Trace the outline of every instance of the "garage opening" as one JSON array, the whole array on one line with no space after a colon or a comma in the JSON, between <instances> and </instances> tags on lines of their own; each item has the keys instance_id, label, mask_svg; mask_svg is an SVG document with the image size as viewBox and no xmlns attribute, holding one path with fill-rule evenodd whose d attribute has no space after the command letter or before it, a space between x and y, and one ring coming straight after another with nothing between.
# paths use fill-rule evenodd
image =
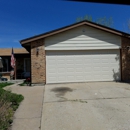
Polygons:
<instances>
[{"instance_id":1,"label":"garage opening","mask_svg":"<svg viewBox=\"0 0 130 130\"><path fill-rule=\"evenodd\" d=\"M95 50L75 51L46 51L46 83L58 83L77 82L98 81L119 81L120 79L120 53L119 49L113 49L109 50Z\"/></svg>"}]
</instances>

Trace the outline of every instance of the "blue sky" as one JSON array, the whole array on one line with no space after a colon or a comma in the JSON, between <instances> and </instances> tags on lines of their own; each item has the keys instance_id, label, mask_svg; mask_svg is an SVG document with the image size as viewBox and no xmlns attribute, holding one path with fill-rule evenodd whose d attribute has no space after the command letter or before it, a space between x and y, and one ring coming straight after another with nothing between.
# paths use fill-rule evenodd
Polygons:
<instances>
[{"instance_id":1,"label":"blue sky","mask_svg":"<svg viewBox=\"0 0 130 130\"><path fill-rule=\"evenodd\" d=\"M17 48L21 47L20 43L19 41L26 38L53 30L61 27L69 25L75 23L77 18L79 17L83 17L86 15L91 15L94 20L101 17L105 17L109 18L112 17L113 21L113 28L122 31L126 32L128 27L127 26L128 21L130 18L130 7L129 5L107 4L96 3L84 2L79 2L60 0L31 0L33 1L27 0L1 0L0 3L0 48L10 48L12 47Z\"/></svg>"}]
</instances>

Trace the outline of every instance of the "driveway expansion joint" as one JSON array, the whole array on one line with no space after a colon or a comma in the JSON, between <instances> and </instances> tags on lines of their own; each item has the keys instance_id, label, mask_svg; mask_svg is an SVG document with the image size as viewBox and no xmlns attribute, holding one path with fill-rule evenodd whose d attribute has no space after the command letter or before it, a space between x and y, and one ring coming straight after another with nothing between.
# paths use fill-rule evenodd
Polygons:
<instances>
[{"instance_id":1,"label":"driveway expansion joint","mask_svg":"<svg viewBox=\"0 0 130 130\"><path fill-rule=\"evenodd\" d=\"M113 100L111 99L121 99L130 98L130 97L114 97L112 98L103 98L89 99L72 99L68 100L70 99L59 101L54 101L44 102L45 104L50 103L64 102L68 102L67 101L69 102L70 101L80 101L93 100L101 100L105 99L105 100L109 99Z\"/></svg>"},{"instance_id":2,"label":"driveway expansion joint","mask_svg":"<svg viewBox=\"0 0 130 130\"><path fill-rule=\"evenodd\" d=\"M16 119L37 119L42 117L33 117L31 118L13 118Z\"/></svg>"}]
</instances>

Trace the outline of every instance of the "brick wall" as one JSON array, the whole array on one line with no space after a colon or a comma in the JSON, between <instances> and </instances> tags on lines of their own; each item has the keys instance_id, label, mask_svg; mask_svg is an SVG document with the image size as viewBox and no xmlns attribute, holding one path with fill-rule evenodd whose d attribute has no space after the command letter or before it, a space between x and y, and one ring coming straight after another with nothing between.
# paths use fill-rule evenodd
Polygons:
<instances>
[{"instance_id":1,"label":"brick wall","mask_svg":"<svg viewBox=\"0 0 130 130\"><path fill-rule=\"evenodd\" d=\"M45 57L44 40L42 39L35 41L31 43L31 73L32 83L35 84L40 83L44 83L45 85L46 81L46 70L45 72L46 68ZM38 54L37 52L37 48L39 49Z\"/></svg>"},{"instance_id":2,"label":"brick wall","mask_svg":"<svg viewBox=\"0 0 130 130\"><path fill-rule=\"evenodd\" d=\"M123 37L122 38L122 47L121 52L122 58L121 56L122 60L122 81L125 81L130 82L130 50L127 49L127 46L130 46L130 39Z\"/></svg>"}]
</instances>

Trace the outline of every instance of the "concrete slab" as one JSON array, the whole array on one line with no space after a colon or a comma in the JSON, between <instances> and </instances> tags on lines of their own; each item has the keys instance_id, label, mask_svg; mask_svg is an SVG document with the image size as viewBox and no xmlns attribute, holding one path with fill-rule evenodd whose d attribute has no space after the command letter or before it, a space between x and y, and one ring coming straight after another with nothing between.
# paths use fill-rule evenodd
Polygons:
<instances>
[{"instance_id":1,"label":"concrete slab","mask_svg":"<svg viewBox=\"0 0 130 130\"><path fill-rule=\"evenodd\" d=\"M75 84L76 83L72 84L64 84L58 85L60 84L56 85L55 84L53 85L46 85L45 90L46 91L45 95L44 102L52 102L59 101L78 99L84 99L103 98L103 96L98 92L99 91L95 89L91 89L89 85L85 83L79 83Z\"/></svg>"},{"instance_id":2,"label":"concrete slab","mask_svg":"<svg viewBox=\"0 0 130 130\"><path fill-rule=\"evenodd\" d=\"M92 113L91 107L89 107L88 103L73 102L66 101L68 102L65 102L45 103L44 106L42 122L42 125L41 130L104 130L104 126L99 124L99 123L98 119L95 118L94 113Z\"/></svg>"},{"instance_id":3,"label":"concrete slab","mask_svg":"<svg viewBox=\"0 0 130 130\"><path fill-rule=\"evenodd\" d=\"M6 90L11 90L13 94L14 93L21 94L24 96L24 100L21 103L19 107L16 111L14 115L14 118L12 126L12 130L40 130L41 124L42 111L43 103L44 90L44 86L18 86L18 84L16 84L6 87Z\"/></svg>"},{"instance_id":4,"label":"concrete slab","mask_svg":"<svg viewBox=\"0 0 130 130\"><path fill-rule=\"evenodd\" d=\"M14 119L13 127L12 130L40 130L41 125L40 118L35 118L33 119Z\"/></svg>"},{"instance_id":5,"label":"concrete slab","mask_svg":"<svg viewBox=\"0 0 130 130\"><path fill-rule=\"evenodd\" d=\"M46 85L45 88L45 95L42 114L41 130L130 130L130 124L129 126L130 118L130 85L126 83L112 82L96 82L92 83L88 83L60 84L56 84Z\"/></svg>"},{"instance_id":6,"label":"concrete slab","mask_svg":"<svg viewBox=\"0 0 130 130\"><path fill-rule=\"evenodd\" d=\"M36 104L27 103L29 104L25 103L27 104L22 103L18 110L15 112L14 117L15 118L40 118L41 116L42 106L43 105L39 104L34 103Z\"/></svg>"},{"instance_id":7,"label":"concrete slab","mask_svg":"<svg viewBox=\"0 0 130 130\"><path fill-rule=\"evenodd\" d=\"M45 86L45 94L44 91L44 86L17 86L17 84L5 87L15 93L22 94L25 98L23 102L21 103L14 116L14 120L12 130L51 130L130 130L130 112L129 114L130 108L130 84L126 83L112 82L91 82L87 83L80 83L58 84L50 84ZM43 99L43 93L44 95L44 102Z\"/></svg>"}]
</instances>

